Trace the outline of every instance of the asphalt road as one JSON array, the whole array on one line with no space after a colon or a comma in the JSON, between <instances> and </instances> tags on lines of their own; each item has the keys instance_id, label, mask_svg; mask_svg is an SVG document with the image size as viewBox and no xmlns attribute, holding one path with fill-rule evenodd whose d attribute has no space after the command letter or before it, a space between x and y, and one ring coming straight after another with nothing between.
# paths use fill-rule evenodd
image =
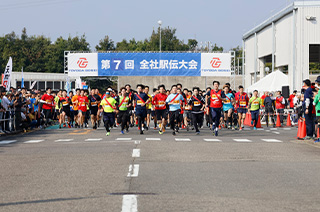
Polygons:
<instances>
[{"instance_id":1,"label":"asphalt road","mask_svg":"<svg viewBox=\"0 0 320 212\"><path fill-rule=\"evenodd\" d=\"M202 129L201 135L197 136L193 131L182 130L175 138L169 131L162 135L151 129L141 136L135 127L127 135L120 135L118 128L111 130L111 136L107 137L103 128L97 130L87 129L42 129L41 130L27 134L0 138L0 211L143 211L147 212L168 211L255 211L320 211L320 204L318 200L320 188L320 149L295 139L297 128L288 128L236 131L222 130L218 137L214 137L209 129ZM130 165L133 169L129 170Z\"/></svg>"}]
</instances>

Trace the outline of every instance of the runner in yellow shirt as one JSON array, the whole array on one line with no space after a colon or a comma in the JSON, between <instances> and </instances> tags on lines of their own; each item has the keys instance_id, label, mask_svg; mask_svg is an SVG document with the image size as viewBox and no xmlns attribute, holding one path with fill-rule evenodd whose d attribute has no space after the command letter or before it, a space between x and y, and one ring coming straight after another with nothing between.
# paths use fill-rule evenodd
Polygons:
<instances>
[{"instance_id":1,"label":"runner in yellow shirt","mask_svg":"<svg viewBox=\"0 0 320 212\"><path fill-rule=\"evenodd\" d=\"M112 98L109 91L107 91L105 97L101 102L100 104L102 107L101 111L103 111L103 117L104 125L106 129L107 133L106 134L108 137L110 134L110 127L114 126L115 120L116 105L117 101L113 98Z\"/></svg>"}]
</instances>

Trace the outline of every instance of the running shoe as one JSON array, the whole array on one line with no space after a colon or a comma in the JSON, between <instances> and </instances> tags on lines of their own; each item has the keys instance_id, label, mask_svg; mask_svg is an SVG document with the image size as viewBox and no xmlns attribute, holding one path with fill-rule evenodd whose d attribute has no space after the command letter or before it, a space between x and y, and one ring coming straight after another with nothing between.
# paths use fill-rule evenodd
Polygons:
<instances>
[{"instance_id":1,"label":"running shoe","mask_svg":"<svg viewBox=\"0 0 320 212\"><path fill-rule=\"evenodd\" d=\"M216 129L215 132L215 136L218 136L218 129Z\"/></svg>"},{"instance_id":2,"label":"running shoe","mask_svg":"<svg viewBox=\"0 0 320 212\"><path fill-rule=\"evenodd\" d=\"M124 131L119 132L122 134L125 134Z\"/></svg>"},{"instance_id":3,"label":"running shoe","mask_svg":"<svg viewBox=\"0 0 320 212\"><path fill-rule=\"evenodd\" d=\"M109 136L110 134L110 132L107 132L106 135Z\"/></svg>"}]
</instances>

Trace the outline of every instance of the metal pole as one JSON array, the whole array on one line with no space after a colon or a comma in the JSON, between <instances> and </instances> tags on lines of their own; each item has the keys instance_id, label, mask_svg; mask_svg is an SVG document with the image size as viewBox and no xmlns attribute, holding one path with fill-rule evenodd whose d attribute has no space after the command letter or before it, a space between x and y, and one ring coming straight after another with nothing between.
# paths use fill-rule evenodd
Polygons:
<instances>
[{"instance_id":1,"label":"metal pole","mask_svg":"<svg viewBox=\"0 0 320 212\"><path fill-rule=\"evenodd\" d=\"M242 86L246 86L244 84L245 77L244 73L245 75L245 42L243 39L242 44L242 48L243 46L242 51Z\"/></svg>"},{"instance_id":2,"label":"metal pole","mask_svg":"<svg viewBox=\"0 0 320 212\"><path fill-rule=\"evenodd\" d=\"M159 29L160 33L160 53L161 51L161 24L159 25L160 31Z\"/></svg>"},{"instance_id":3,"label":"metal pole","mask_svg":"<svg viewBox=\"0 0 320 212\"><path fill-rule=\"evenodd\" d=\"M254 64L254 83L256 83L257 77L257 33L255 33L255 39L254 54L254 61L255 59Z\"/></svg>"},{"instance_id":4,"label":"metal pole","mask_svg":"<svg viewBox=\"0 0 320 212\"><path fill-rule=\"evenodd\" d=\"M296 88L295 83L296 85L296 76L295 78L296 72L296 45L295 47L296 43L296 25L295 27L296 23L296 10L293 10L293 44L292 42L293 46L293 53L292 70L292 87L294 91Z\"/></svg>"},{"instance_id":5,"label":"metal pole","mask_svg":"<svg viewBox=\"0 0 320 212\"><path fill-rule=\"evenodd\" d=\"M237 75L239 75L239 69L240 67L239 62L240 58L238 58L238 62L237 71L238 72Z\"/></svg>"},{"instance_id":6,"label":"metal pole","mask_svg":"<svg viewBox=\"0 0 320 212\"><path fill-rule=\"evenodd\" d=\"M275 29L274 22L272 22L272 72L274 72L275 62Z\"/></svg>"}]
</instances>

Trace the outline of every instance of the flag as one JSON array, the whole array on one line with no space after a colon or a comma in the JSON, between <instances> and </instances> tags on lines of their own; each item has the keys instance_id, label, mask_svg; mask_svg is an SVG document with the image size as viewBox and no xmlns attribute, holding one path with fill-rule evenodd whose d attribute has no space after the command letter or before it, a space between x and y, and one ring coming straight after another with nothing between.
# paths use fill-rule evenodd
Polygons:
<instances>
[{"instance_id":1,"label":"flag","mask_svg":"<svg viewBox=\"0 0 320 212\"><path fill-rule=\"evenodd\" d=\"M11 82L12 68L12 58L10 57L4 72L4 78L3 76L2 86L6 88L6 91L9 91L10 89Z\"/></svg>"},{"instance_id":2,"label":"flag","mask_svg":"<svg viewBox=\"0 0 320 212\"><path fill-rule=\"evenodd\" d=\"M23 68L22 66L21 74L22 78L21 83L21 88L22 88L26 87L24 85L24 77L23 72Z\"/></svg>"}]
</instances>

